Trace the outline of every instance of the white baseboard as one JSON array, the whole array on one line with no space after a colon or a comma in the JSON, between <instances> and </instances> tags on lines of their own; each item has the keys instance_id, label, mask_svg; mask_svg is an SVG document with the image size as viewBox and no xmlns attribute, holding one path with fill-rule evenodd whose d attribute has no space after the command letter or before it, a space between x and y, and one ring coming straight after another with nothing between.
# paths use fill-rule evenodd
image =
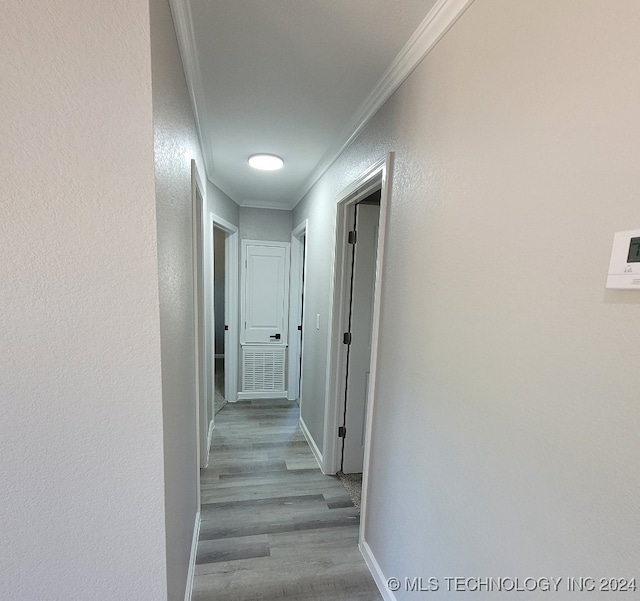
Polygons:
<instances>
[{"instance_id":1,"label":"white baseboard","mask_svg":"<svg viewBox=\"0 0 640 601\"><path fill-rule=\"evenodd\" d=\"M387 579L383 573L371 549L365 540L362 540L359 545L360 551L375 582L379 589L384 601L398 601L394 593L387 588Z\"/></svg>"},{"instance_id":2,"label":"white baseboard","mask_svg":"<svg viewBox=\"0 0 640 601\"><path fill-rule=\"evenodd\" d=\"M304 421L301 415L299 419L299 424L302 431L321 470L324 474L323 467L323 459L322 454L319 450Z\"/></svg>"},{"instance_id":3,"label":"white baseboard","mask_svg":"<svg viewBox=\"0 0 640 601\"><path fill-rule=\"evenodd\" d=\"M193 586L197 553L197 547L199 538L199 534L201 522L201 513L198 511L195 519L190 558L185 593L184 601L191 601Z\"/></svg>"},{"instance_id":4,"label":"white baseboard","mask_svg":"<svg viewBox=\"0 0 640 601\"><path fill-rule=\"evenodd\" d=\"M281 399L286 400L288 395L288 391L282 391L278 392L238 392L238 400L266 399Z\"/></svg>"}]
</instances>

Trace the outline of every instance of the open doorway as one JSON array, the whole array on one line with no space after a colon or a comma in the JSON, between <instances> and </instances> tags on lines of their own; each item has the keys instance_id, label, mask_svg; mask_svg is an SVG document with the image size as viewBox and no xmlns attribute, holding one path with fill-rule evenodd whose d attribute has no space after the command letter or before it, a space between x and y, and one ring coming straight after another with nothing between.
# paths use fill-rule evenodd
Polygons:
<instances>
[{"instance_id":1,"label":"open doorway","mask_svg":"<svg viewBox=\"0 0 640 601\"><path fill-rule=\"evenodd\" d=\"M225 340L225 331L228 331L229 326L226 320L226 232L214 225L213 230L214 264L213 268L214 274L214 403L214 414L218 413L228 401L225 388L225 359L226 355Z\"/></svg>"},{"instance_id":2,"label":"open doorway","mask_svg":"<svg viewBox=\"0 0 640 601\"><path fill-rule=\"evenodd\" d=\"M352 225L348 239L350 247L350 273L347 273L348 284L347 299L348 309L346 334L345 401L341 422L342 434L341 472L345 474L362 474L364 460L365 428L368 405L368 392L370 383L371 341L373 318L373 302L375 289L381 190L379 189L349 208L349 220Z\"/></svg>"},{"instance_id":3,"label":"open doorway","mask_svg":"<svg viewBox=\"0 0 640 601\"><path fill-rule=\"evenodd\" d=\"M238 311L238 228L215 214L210 213L209 222L209 233L211 240L209 246L212 255L210 265L212 285L210 307L212 314L212 322L209 329L211 342L211 357L208 365L212 391L212 411L215 416L227 403L237 401L238 389L239 316Z\"/></svg>"},{"instance_id":4,"label":"open doorway","mask_svg":"<svg viewBox=\"0 0 640 601\"><path fill-rule=\"evenodd\" d=\"M393 153L389 153L386 157L374 164L337 196L334 272L332 297L330 342L328 352L328 380L325 416L323 472L330 475L359 469L362 473L361 540L364 535L366 516L370 439L375 412L375 394L385 233L391 185ZM362 457L355 466L347 463L349 438ZM353 353L356 337L363 350ZM363 300L353 299L351 293L356 291ZM354 416L348 416L350 409L354 409ZM359 383L354 380L357 370Z\"/></svg>"},{"instance_id":5,"label":"open doorway","mask_svg":"<svg viewBox=\"0 0 640 601\"><path fill-rule=\"evenodd\" d=\"M290 334L288 360L288 399L301 403L302 381L302 363L304 311L307 235L307 220L305 220L292 231L291 242L291 257L289 330Z\"/></svg>"}]
</instances>

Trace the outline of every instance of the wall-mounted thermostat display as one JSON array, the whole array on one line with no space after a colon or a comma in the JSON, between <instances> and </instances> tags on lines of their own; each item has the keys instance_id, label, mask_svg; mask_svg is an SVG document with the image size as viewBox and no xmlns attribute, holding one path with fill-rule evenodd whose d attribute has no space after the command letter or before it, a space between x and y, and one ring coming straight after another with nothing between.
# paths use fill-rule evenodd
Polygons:
<instances>
[{"instance_id":1,"label":"wall-mounted thermostat display","mask_svg":"<svg viewBox=\"0 0 640 601\"><path fill-rule=\"evenodd\" d=\"M615 233L606 287L614 289L635 289L640 290L640 229L620 232Z\"/></svg>"}]
</instances>

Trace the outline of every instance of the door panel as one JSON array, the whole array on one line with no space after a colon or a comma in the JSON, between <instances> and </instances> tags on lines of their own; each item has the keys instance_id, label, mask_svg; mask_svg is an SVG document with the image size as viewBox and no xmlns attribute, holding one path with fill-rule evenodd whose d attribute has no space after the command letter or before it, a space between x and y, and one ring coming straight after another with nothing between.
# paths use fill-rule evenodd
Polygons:
<instances>
[{"instance_id":1,"label":"door panel","mask_svg":"<svg viewBox=\"0 0 640 601\"><path fill-rule=\"evenodd\" d=\"M289 243L267 243L243 241L243 268L242 287L243 291L242 344L270 344L287 345L287 340L289 260Z\"/></svg>"},{"instance_id":2,"label":"door panel","mask_svg":"<svg viewBox=\"0 0 640 601\"><path fill-rule=\"evenodd\" d=\"M348 355L345 418L346 436L343 442L343 473L362 473L364 456L364 437L368 398L374 292L376 271L378 226L380 206L370 204L358 204L356 208L356 221L357 241L354 246L353 266L351 290L350 330L352 337Z\"/></svg>"}]
</instances>

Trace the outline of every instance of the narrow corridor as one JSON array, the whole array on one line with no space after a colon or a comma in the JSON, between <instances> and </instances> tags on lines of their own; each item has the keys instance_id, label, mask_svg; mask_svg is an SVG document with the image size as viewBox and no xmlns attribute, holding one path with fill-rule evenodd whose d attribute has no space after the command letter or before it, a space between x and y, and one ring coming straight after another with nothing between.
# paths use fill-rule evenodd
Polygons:
<instances>
[{"instance_id":1,"label":"narrow corridor","mask_svg":"<svg viewBox=\"0 0 640 601\"><path fill-rule=\"evenodd\" d=\"M298 601L377 600L381 597L358 549L359 512L354 506L339 479L322 474L298 426L299 409L296 403L282 400L257 400L229 404L217 415L209 467L201 472L202 494L202 520L192 601L266 601L280 599L294 599Z\"/></svg>"}]
</instances>

